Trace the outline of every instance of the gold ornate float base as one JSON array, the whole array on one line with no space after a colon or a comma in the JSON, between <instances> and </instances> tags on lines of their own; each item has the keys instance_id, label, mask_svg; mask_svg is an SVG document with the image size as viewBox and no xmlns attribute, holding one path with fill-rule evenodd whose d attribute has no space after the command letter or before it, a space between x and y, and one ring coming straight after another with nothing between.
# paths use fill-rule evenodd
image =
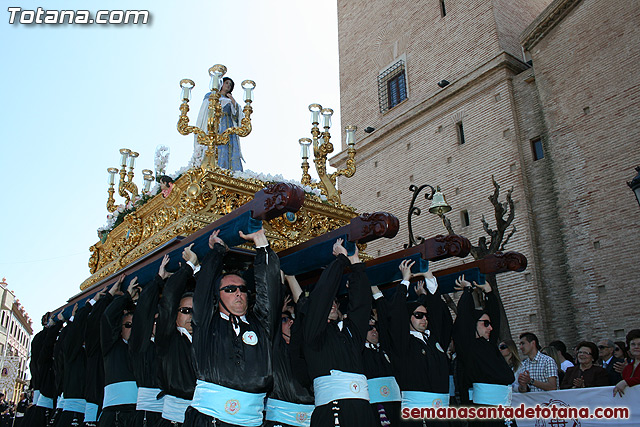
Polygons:
<instances>
[{"instance_id":1,"label":"gold ornate float base","mask_svg":"<svg viewBox=\"0 0 640 427\"><path fill-rule=\"evenodd\" d=\"M168 197L158 194L137 210L128 214L122 223L112 230L106 238L90 247L89 269L92 275L81 284L81 290L85 289L132 263L177 236L187 236L252 200L255 193L269 184L256 179L242 179L233 177L230 171L218 168L211 170L195 168L188 171L178 179ZM296 214L284 215L263 224L274 251L278 252L324 234L347 224L357 214L351 207L337 203L322 202L318 196L307 194L303 206Z\"/></svg>"}]
</instances>

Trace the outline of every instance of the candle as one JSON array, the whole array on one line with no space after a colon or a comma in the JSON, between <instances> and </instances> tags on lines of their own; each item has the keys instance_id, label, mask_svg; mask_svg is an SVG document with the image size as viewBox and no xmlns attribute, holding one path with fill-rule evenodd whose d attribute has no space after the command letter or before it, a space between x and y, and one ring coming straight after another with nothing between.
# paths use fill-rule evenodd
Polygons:
<instances>
[{"instance_id":1,"label":"candle","mask_svg":"<svg viewBox=\"0 0 640 427\"><path fill-rule=\"evenodd\" d=\"M309 149L311 142L312 141L308 138L302 138L298 141L301 147L301 156L304 160L309 158Z\"/></svg>"},{"instance_id":2,"label":"candle","mask_svg":"<svg viewBox=\"0 0 640 427\"><path fill-rule=\"evenodd\" d=\"M108 168L109 178L109 185L114 185L115 179L115 175L118 171L118 169L116 168Z\"/></svg>"},{"instance_id":3,"label":"candle","mask_svg":"<svg viewBox=\"0 0 640 427\"><path fill-rule=\"evenodd\" d=\"M355 126L347 126L345 127L346 135L346 141L349 148L353 148L355 144L355 132L358 128Z\"/></svg>"},{"instance_id":4,"label":"candle","mask_svg":"<svg viewBox=\"0 0 640 427\"><path fill-rule=\"evenodd\" d=\"M135 164L135 160L138 156L139 154L135 152L131 152L129 155L129 166L132 170L134 168Z\"/></svg>"},{"instance_id":5,"label":"candle","mask_svg":"<svg viewBox=\"0 0 640 427\"><path fill-rule=\"evenodd\" d=\"M120 150L121 156L121 165L122 167L126 167L127 163L127 161L130 151L129 149L124 148Z\"/></svg>"}]
</instances>

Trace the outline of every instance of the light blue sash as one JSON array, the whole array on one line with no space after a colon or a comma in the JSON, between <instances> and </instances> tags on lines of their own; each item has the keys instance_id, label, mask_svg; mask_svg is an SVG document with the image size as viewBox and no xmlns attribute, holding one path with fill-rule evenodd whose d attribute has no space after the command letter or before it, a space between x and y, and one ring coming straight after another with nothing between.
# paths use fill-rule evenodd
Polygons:
<instances>
[{"instance_id":1,"label":"light blue sash","mask_svg":"<svg viewBox=\"0 0 640 427\"><path fill-rule=\"evenodd\" d=\"M99 408L97 404L86 402L84 422L96 422L98 417L97 416L98 410Z\"/></svg>"},{"instance_id":2,"label":"light blue sash","mask_svg":"<svg viewBox=\"0 0 640 427\"><path fill-rule=\"evenodd\" d=\"M266 420L283 423L294 426L305 427L309 427L310 423L311 415L314 409L314 405L297 404L270 398L268 398L266 406Z\"/></svg>"},{"instance_id":3,"label":"light blue sash","mask_svg":"<svg viewBox=\"0 0 640 427\"><path fill-rule=\"evenodd\" d=\"M37 407L38 400L41 394L39 390L35 390L33 396L33 405L36 405Z\"/></svg>"},{"instance_id":4,"label":"light blue sash","mask_svg":"<svg viewBox=\"0 0 640 427\"><path fill-rule=\"evenodd\" d=\"M49 409L53 409L53 399L45 396L46 395L40 394L38 401L37 406Z\"/></svg>"},{"instance_id":5,"label":"light blue sash","mask_svg":"<svg viewBox=\"0 0 640 427\"><path fill-rule=\"evenodd\" d=\"M263 420L264 400L267 393L250 393L227 388L213 383L209 383L198 379L191 406L203 414L219 419L224 422L243 426L254 427L262 425Z\"/></svg>"},{"instance_id":6,"label":"light blue sash","mask_svg":"<svg viewBox=\"0 0 640 427\"><path fill-rule=\"evenodd\" d=\"M64 399L63 406L63 410L69 412L85 413L86 401L83 399L78 399L70 398L68 399Z\"/></svg>"},{"instance_id":7,"label":"light blue sash","mask_svg":"<svg viewBox=\"0 0 640 427\"><path fill-rule=\"evenodd\" d=\"M64 407L64 394L62 394L58 397L56 405L56 409L63 409Z\"/></svg>"},{"instance_id":8,"label":"light blue sash","mask_svg":"<svg viewBox=\"0 0 640 427\"><path fill-rule=\"evenodd\" d=\"M511 406L512 390L511 386L483 383L473 383L473 402L477 404L499 406L497 405Z\"/></svg>"},{"instance_id":9,"label":"light blue sash","mask_svg":"<svg viewBox=\"0 0 640 427\"><path fill-rule=\"evenodd\" d=\"M165 395L162 410L162 418L173 422L184 423L186 409L188 408L192 401L182 399L175 396L169 395Z\"/></svg>"},{"instance_id":10,"label":"light blue sash","mask_svg":"<svg viewBox=\"0 0 640 427\"><path fill-rule=\"evenodd\" d=\"M164 396L157 400L157 395L162 392L159 388L154 388L138 387L137 397L136 410L141 411L147 411L161 413L163 410L163 406Z\"/></svg>"},{"instance_id":11,"label":"light blue sash","mask_svg":"<svg viewBox=\"0 0 640 427\"><path fill-rule=\"evenodd\" d=\"M335 370L331 370L329 375L315 378L314 381L315 406L321 406L335 400L348 399L358 399L369 400L368 386L366 377L363 375Z\"/></svg>"},{"instance_id":12,"label":"light blue sash","mask_svg":"<svg viewBox=\"0 0 640 427\"><path fill-rule=\"evenodd\" d=\"M402 391L402 401L401 408L416 408L431 407L436 408L449 406L449 395L445 393L437 393L418 391Z\"/></svg>"},{"instance_id":13,"label":"light blue sash","mask_svg":"<svg viewBox=\"0 0 640 427\"><path fill-rule=\"evenodd\" d=\"M136 404L137 400L137 386L135 381L126 381L110 384L104 387L103 409L112 406L128 404Z\"/></svg>"},{"instance_id":14,"label":"light blue sash","mask_svg":"<svg viewBox=\"0 0 640 427\"><path fill-rule=\"evenodd\" d=\"M370 379L368 381L368 387L370 398L370 403L390 402L395 401L401 401L401 391L393 375L388 377L382 377Z\"/></svg>"}]
</instances>

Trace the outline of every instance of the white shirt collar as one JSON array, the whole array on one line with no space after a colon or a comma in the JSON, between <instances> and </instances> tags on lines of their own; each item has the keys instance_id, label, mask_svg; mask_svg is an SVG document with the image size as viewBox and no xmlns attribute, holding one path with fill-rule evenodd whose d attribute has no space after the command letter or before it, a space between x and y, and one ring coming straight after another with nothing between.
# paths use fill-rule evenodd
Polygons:
<instances>
[{"instance_id":1,"label":"white shirt collar","mask_svg":"<svg viewBox=\"0 0 640 427\"><path fill-rule=\"evenodd\" d=\"M374 344L367 341L366 343L365 341L365 347L374 350L378 350L380 345L378 342L378 344Z\"/></svg>"},{"instance_id":2,"label":"white shirt collar","mask_svg":"<svg viewBox=\"0 0 640 427\"><path fill-rule=\"evenodd\" d=\"M192 343L192 336L185 328L181 327L177 327L177 329L181 334L185 336L189 339L190 343Z\"/></svg>"},{"instance_id":3,"label":"white shirt collar","mask_svg":"<svg viewBox=\"0 0 640 427\"><path fill-rule=\"evenodd\" d=\"M421 340L426 343L425 336L425 334L428 338L430 336L430 332L429 330L425 330L424 334L415 330L410 330L410 333L415 337Z\"/></svg>"},{"instance_id":4,"label":"white shirt collar","mask_svg":"<svg viewBox=\"0 0 640 427\"><path fill-rule=\"evenodd\" d=\"M240 320L246 324L250 324L249 323L246 318L246 315L241 315L243 316L237 316ZM226 320L228 321L229 320L229 316L226 314L222 312L219 312L221 317Z\"/></svg>"}]
</instances>

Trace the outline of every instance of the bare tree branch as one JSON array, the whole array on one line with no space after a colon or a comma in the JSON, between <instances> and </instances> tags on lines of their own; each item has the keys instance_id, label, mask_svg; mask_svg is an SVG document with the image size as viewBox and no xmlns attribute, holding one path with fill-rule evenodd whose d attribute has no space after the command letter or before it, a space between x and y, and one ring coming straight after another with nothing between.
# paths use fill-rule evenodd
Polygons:
<instances>
[{"instance_id":1,"label":"bare tree branch","mask_svg":"<svg viewBox=\"0 0 640 427\"><path fill-rule=\"evenodd\" d=\"M506 246L510 239L516 231L517 231L515 226L513 226L513 228L509 235L505 238L500 248L500 251L504 251Z\"/></svg>"},{"instance_id":2,"label":"bare tree branch","mask_svg":"<svg viewBox=\"0 0 640 427\"><path fill-rule=\"evenodd\" d=\"M450 235L455 235L455 232L452 227L450 220L443 214L442 217L443 223L449 234Z\"/></svg>"}]
</instances>

